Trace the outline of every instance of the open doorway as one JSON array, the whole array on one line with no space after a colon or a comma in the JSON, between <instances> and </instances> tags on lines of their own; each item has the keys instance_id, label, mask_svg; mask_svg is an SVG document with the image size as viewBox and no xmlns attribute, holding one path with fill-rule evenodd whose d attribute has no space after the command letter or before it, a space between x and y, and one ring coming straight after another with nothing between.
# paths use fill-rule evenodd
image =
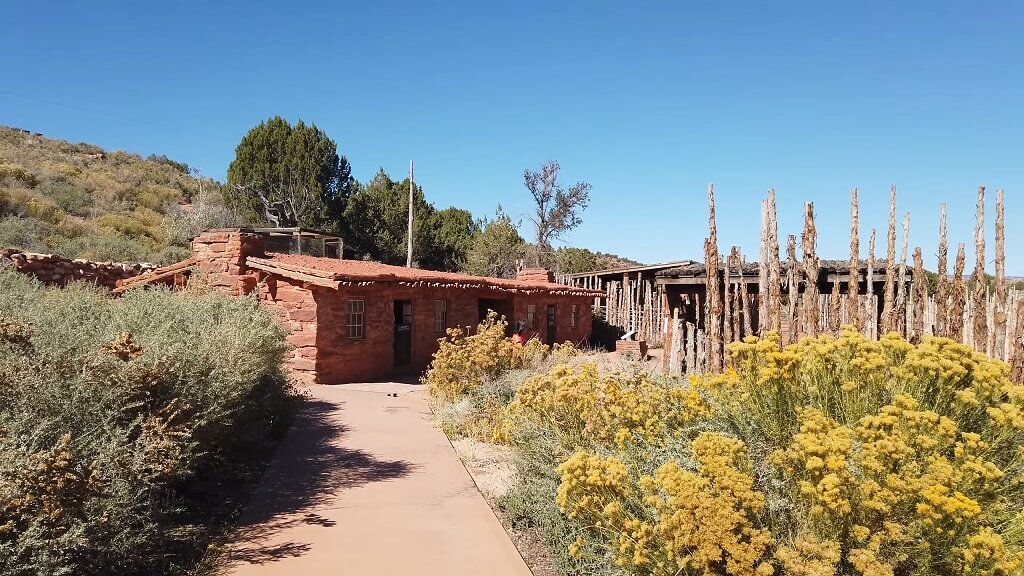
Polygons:
<instances>
[{"instance_id":1,"label":"open doorway","mask_svg":"<svg viewBox=\"0 0 1024 576\"><path fill-rule=\"evenodd\" d=\"M493 310L500 316L505 316L510 324L514 324L512 303L510 300L490 299L481 298L478 302L478 318L482 321L486 316L489 310Z\"/></svg>"},{"instance_id":2,"label":"open doorway","mask_svg":"<svg viewBox=\"0 0 1024 576\"><path fill-rule=\"evenodd\" d=\"M409 300L395 300L394 305L394 363L395 367L402 367L407 366L411 363L412 349L411 351L412 339L412 302Z\"/></svg>"}]
</instances>

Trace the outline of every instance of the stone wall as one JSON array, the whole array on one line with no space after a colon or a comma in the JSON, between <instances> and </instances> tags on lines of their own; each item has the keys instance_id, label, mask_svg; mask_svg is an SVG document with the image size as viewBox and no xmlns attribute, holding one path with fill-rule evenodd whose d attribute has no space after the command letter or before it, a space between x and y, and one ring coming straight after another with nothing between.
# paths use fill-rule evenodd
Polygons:
<instances>
[{"instance_id":1,"label":"stone wall","mask_svg":"<svg viewBox=\"0 0 1024 576\"><path fill-rule=\"evenodd\" d=\"M544 268L526 268L521 270L517 274L517 280L531 282L554 283L555 279L554 274L551 270Z\"/></svg>"},{"instance_id":2,"label":"stone wall","mask_svg":"<svg viewBox=\"0 0 1024 576\"><path fill-rule=\"evenodd\" d=\"M192 240L192 257L198 260L197 265L200 270L207 274L212 285L232 295L248 294L256 288L258 277L256 273L247 269L245 265L246 256L264 256L263 237L258 234L237 229L206 231Z\"/></svg>"},{"instance_id":3,"label":"stone wall","mask_svg":"<svg viewBox=\"0 0 1024 576\"><path fill-rule=\"evenodd\" d=\"M10 249L0 249L0 262L10 263L16 270L34 277L44 283L50 285L63 286L72 281L83 281L113 290L117 282L153 270L156 266L149 264L130 264L107 262L96 262L79 259L72 259L50 254L39 254Z\"/></svg>"}]
</instances>

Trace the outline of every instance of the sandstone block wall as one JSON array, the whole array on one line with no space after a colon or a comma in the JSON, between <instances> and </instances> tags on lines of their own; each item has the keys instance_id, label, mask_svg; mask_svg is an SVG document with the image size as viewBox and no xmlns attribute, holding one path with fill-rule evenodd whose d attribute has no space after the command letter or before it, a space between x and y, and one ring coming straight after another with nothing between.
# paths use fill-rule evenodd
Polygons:
<instances>
[{"instance_id":1,"label":"sandstone block wall","mask_svg":"<svg viewBox=\"0 0 1024 576\"><path fill-rule=\"evenodd\" d=\"M199 260L198 265L199 269L208 274L212 285L232 295L248 294L256 288L258 277L254 271L249 271L244 264L247 256L260 256L264 255L263 236L242 230L229 230L221 231L215 230L205 232L193 239L192 244L193 257Z\"/></svg>"},{"instance_id":2,"label":"sandstone block wall","mask_svg":"<svg viewBox=\"0 0 1024 576\"><path fill-rule=\"evenodd\" d=\"M117 281L133 277L155 269L155 265L143 263L133 264L106 262L96 262L79 259L72 259L50 254L40 254L11 249L0 249L0 262L10 263L18 271L29 275L48 285L63 286L72 281L83 281L109 289L116 287Z\"/></svg>"}]
</instances>

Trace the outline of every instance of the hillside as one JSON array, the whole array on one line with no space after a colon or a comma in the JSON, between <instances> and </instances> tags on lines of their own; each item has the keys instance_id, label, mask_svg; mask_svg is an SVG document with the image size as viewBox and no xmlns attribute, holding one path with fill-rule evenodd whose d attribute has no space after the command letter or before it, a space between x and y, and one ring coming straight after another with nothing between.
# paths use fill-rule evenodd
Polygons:
<instances>
[{"instance_id":1,"label":"hillside","mask_svg":"<svg viewBox=\"0 0 1024 576\"><path fill-rule=\"evenodd\" d=\"M161 156L144 157L121 151L109 152L90 144L77 144L0 126L0 246L103 261L168 263L180 259L187 253L187 240L199 227L230 224L235 219L222 207L219 184L211 179L198 179L191 174L188 166Z\"/></svg>"}]
</instances>

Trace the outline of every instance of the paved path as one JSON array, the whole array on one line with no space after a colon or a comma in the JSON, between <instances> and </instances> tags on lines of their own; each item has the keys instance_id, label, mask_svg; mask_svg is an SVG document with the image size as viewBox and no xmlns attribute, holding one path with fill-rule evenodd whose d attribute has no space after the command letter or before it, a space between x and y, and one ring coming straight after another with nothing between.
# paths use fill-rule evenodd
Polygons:
<instances>
[{"instance_id":1,"label":"paved path","mask_svg":"<svg viewBox=\"0 0 1024 576\"><path fill-rule=\"evenodd\" d=\"M285 575L460 575L529 576L530 572L441 431L431 425L423 389L416 385L389 383L312 387L311 398L281 445L241 522L242 527L226 555L224 573L242 576ZM397 399L386 395L397 391Z\"/></svg>"}]
</instances>

